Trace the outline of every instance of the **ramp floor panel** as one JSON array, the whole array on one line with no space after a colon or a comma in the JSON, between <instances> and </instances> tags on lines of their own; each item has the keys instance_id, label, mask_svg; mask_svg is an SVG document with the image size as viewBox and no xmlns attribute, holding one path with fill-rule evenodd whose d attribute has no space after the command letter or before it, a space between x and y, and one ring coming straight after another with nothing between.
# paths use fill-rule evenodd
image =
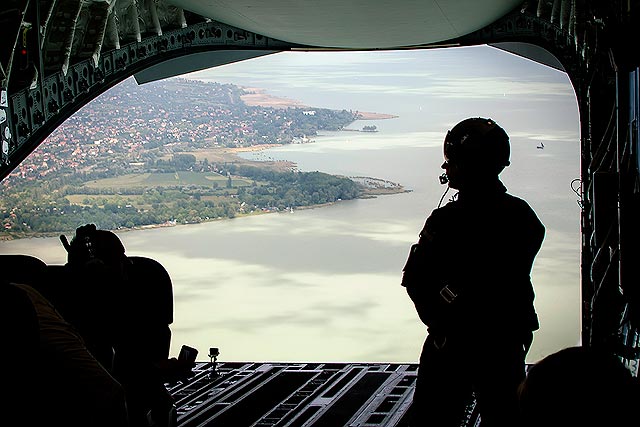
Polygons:
<instances>
[{"instance_id":1,"label":"ramp floor panel","mask_svg":"<svg viewBox=\"0 0 640 427\"><path fill-rule=\"evenodd\" d=\"M218 363L198 362L194 370L195 376L186 381L166 385L176 400L179 427L221 426L246 427L335 427L347 426L378 427L407 427L406 417L412 398L416 382L417 368L416 364L318 363L262 363L248 362ZM466 426L475 426L479 424L479 417L474 404L468 408Z\"/></svg>"}]
</instances>

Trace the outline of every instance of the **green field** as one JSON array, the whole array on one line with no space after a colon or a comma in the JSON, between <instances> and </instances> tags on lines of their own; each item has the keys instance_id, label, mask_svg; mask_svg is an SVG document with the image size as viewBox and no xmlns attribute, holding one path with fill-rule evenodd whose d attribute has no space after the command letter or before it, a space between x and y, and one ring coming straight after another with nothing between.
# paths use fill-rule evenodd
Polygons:
<instances>
[{"instance_id":1,"label":"green field","mask_svg":"<svg viewBox=\"0 0 640 427\"><path fill-rule=\"evenodd\" d=\"M205 173L199 172L180 171L173 173L149 173L129 174L116 177L86 182L84 185L91 188L123 188L156 187L187 186L192 185L211 187L217 182L219 187L226 186L228 178L219 174L209 172ZM250 186L253 181L241 178L232 178L232 186Z\"/></svg>"},{"instance_id":2,"label":"green field","mask_svg":"<svg viewBox=\"0 0 640 427\"><path fill-rule=\"evenodd\" d=\"M137 205L141 204L143 200L142 196L134 195L115 195L111 194L105 195L97 195L75 194L67 194L66 198L71 204L84 205L91 205L95 203L102 206L106 202L122 204L131 203ZM85 203L88 199L89 203Z\"/></svg>"}]
</instances>

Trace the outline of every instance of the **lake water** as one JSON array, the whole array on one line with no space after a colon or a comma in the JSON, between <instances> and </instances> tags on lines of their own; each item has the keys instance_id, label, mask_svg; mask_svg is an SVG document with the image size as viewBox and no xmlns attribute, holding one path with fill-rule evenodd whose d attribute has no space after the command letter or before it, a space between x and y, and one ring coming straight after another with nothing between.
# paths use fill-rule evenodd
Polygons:
<instances>
[{"instance_id":1,"label":"lake water","mask_svg":"<svg viewBox=\"0 0 640 427\"><path fill-rule=\"evenodd\" d=\"M417 362L425 332L403 288L399 284L406 255L430 211L436 207L445 189L438 181L442 159L441 143L447 129L461 119L474 115L491 116L511 134L513 164L501 175L510 192L528 200L547 228L546 239L532 271L541 325L528 358L530 363L556 350L580 342L580 249L578 196L571 190L571 181L579 176L579 136L575 98L564 74L485 47L461 51L457 63L468 75L454 73L452 52L427 52L409 58L407 52L385 52L383 66L373 67L376 62L366 55L310 57L276 55L195 74L190 77L264 87L277 96L288 96L317 107L348 108L400 115L396 119L353 123L352 129L375 123L378 133L332 132L314 138L314 143L275 148L245 155L258 159L270 158L296 161L300 170L382 178L401 183L412 192L344 202L320 208L156 229L120 233L128 255L142 255L158 259L170 272L174 285L175 311L172 352L176 356L182 343L200 349L200 359L205 360L210 346L221 347L220 361L320 361ZM66 254L57 238L40 238L0 243L0 253L30 253L50 263L64 263ZM458 89L439 88L428 71L446 81ZM281 70L271 80L264 78L271 68ZM395 89L389 87L391 74L396 72ZM543 139L545 149L535 148ZM326 81L330 68L334 79Z\"/></svg>"}]
</instances>

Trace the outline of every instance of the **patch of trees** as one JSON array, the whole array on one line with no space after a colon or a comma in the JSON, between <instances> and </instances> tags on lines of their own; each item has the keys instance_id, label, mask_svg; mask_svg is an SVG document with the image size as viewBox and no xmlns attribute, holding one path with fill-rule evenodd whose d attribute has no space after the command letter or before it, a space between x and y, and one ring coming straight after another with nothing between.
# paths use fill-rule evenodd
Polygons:
<instances>
[{"instance_id":1,"label":"patch of trees","mask_svg":"<svg viewBox=\"0 0 640 427\"><path fill-rule=\"evenodd\" d=\"M0 212L0 218L3 223L2 232L18 235L25 234L72 232L79 225L90 222L98 224L101 228L116 229L129 228L168 223L198 223L214 219L229 218L257 211L275 211L328 203L356 198L362 194L362 186L350 179L319 172L280 172L248 166L231 165L227 167L231 174L253 180L253 185L234 187L226 186L206 187L194 185L150 188L108 189L93 189L71 186L56 189L51 193L43 193L41 189L28 189L19 194L13 194L2 202L4 207ZM70 194L86 194L82 203L71 203L66 196Z\"/></svg>"},{"instance_id":2,"label":"patch of trees","mask_svg":"<svg viewBox=\"0 0 640 427\"><path fill-rule=\"evenodd\" d=\"M289 172L281 173L250 167L242 166L237 168L242 176L268 182L265 185L239 188L237 195L239 200L256 208L270 208L285 209L331 203L341 200L347 200L359 197L362 193L362 186L347 178L335 176L319 172Z\"/></svg>"}]
</instances>

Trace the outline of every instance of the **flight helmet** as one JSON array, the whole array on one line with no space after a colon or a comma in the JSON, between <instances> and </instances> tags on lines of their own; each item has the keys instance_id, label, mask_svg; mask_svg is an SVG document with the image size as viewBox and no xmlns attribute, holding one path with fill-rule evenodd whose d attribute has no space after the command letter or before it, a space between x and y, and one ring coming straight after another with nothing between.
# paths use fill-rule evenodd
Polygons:
<instances>
[{"instance_id":1,"label":"flight helmet","mask_svg":"<svg viewBox=\"0 0 640 427\"><path fill-rule=\"evenodd\" d=\"M510 147L508 134L492 119L476 117L466 119L460 122L447 132L444 143L444 153L446 160L455 163L461 168L474 173L498 175L504 168L510 164Z\"/></svg>"}]
</instances>

